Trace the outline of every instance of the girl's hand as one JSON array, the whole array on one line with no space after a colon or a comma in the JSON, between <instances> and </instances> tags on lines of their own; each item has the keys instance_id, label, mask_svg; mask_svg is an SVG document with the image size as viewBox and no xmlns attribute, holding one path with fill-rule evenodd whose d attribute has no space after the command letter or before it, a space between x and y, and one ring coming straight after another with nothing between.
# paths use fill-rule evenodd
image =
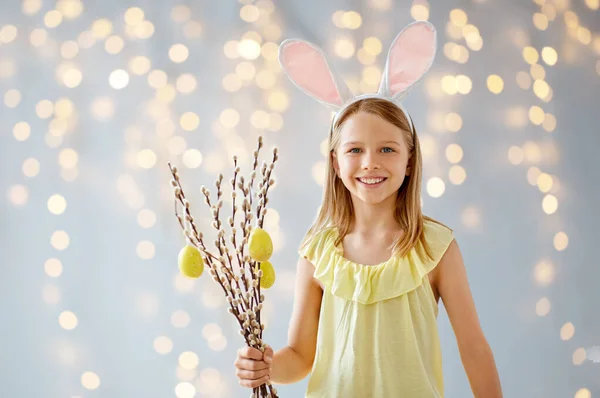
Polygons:
<instances>
[{"instance_id":1,"label":"girl's hand","mask_svg":"<svg viewBox=\"0 0 600 398\"><path fill-rule=\"evenodd\" d=\"M239 350L238 349L237 358L234 364L236 368L236 374L239 379L240 386L251 388L258 387L266 383L270 379L271 373L271 368L273 357L273 351L271 347L267 346L265 350L264 354L258 349L250 347L245 347Z\"/></svg>"}]
</instances>

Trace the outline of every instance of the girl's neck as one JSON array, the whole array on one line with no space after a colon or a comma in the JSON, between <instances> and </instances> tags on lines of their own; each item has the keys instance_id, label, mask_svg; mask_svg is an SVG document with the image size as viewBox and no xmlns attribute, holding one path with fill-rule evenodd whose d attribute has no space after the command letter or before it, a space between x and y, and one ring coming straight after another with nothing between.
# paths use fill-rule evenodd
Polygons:
<instances>
[{"instance_id":1,"label":"girl's neck","mask_svg":"<svg viewBox=\"0 0 600 398\"><path fill-rule=\"evenodd\" d=\"M351 224L349 233L364 235L382 234L399 232L400 227L396 221L395 212L395 203L391 206L385 203L381 203L376 205L366 204L364 202L354 206L354 218Z\"/></svg>"}]
</instances>

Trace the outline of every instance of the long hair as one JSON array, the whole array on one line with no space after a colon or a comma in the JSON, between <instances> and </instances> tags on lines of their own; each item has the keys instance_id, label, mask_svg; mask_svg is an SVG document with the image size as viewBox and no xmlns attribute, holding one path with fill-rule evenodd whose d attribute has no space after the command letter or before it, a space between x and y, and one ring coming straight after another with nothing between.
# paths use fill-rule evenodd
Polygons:
<instances>
[{"instance_id":1,"label":"long hair","mask_svg":"<svg viewBox=\"0 0 600 398\"><path fill-rule=\"evenodd\" d=\"M394 125L400 129L409 152L409 158L407 167L410 171L404 180L397 193L396 208L394 213L395 219L404 232L392 245L392 255L399 254L403 256L408 255L411 250L416 247L418 255L423 259L423 254L432 259L429 247L424 237L424 220L436 221L422 214L421 203L422 157L418 137L415 130L411 130L410 125L403 111L392 102L378 98L365 98L351 104L340 113L330 129L329 136L329 151L327 163L327 174L324 186L322 203L316 218L300 245L302 249L316 234L331 227L337 228L338 236L335 245L339 245L348 233L354 219L353 206L350 193L336 173L333 164L333 155L340 144L340 132L345 122L352 116L360 112L373 114Z\"/></svg>"}]
</instances>

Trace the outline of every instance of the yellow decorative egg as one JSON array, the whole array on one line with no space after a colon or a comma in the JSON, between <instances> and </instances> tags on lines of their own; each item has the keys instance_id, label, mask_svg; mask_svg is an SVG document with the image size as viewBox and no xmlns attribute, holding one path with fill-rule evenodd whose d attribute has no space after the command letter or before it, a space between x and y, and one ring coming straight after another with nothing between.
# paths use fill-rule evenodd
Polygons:
<instances>
[{"instance_id":1,"label":"yellow decorative egg","mask_svg":"<svg viewBox=\"0 0 600 398\"><path fill-rule=\"evenodd\" d=\"M276 278L274 268L272 264L268 261L264 261L260 263L260 268L263 272L262 276L260 280L260 284L261 288L267 289L273 286Z\"/></svg>"},{"instance_id":2,"label":"yellow decorative egg","mask_svg":"<svg viewBox=\"0 0 600 398\"><path fill-rule=\"evenodd\" d=\"M179 253L178 259L179 269L183 275L189 278L196 278L200 277L203 272L204 268L204 262L200 252L196 247L190 245L186 245Z\"/></svg>"},{"instance_id":3,"label":"yellow decorative egg","mask_svg":"<svg viewBox=\"0 0 600 398\"><path fill-rule=\"evenodd\" d=\"M261 262L269 260L273 252L273 246L272 241L269 235L266 231L259 227L255 227L252 231L250 236L249 243L249 252L250 256L253 260Z\"/></svg>"}]
</instances>

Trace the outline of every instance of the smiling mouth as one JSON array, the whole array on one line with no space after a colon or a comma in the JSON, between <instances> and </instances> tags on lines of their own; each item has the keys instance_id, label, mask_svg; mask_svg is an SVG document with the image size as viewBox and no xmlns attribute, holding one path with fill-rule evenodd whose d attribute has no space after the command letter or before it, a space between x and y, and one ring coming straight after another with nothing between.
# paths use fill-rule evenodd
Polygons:
<instances>
[{"instance_id":1,"label":"smiling mouth","mask_svg":"<svg viewBox=\"0 0 600 398\"><path fill-rule=\"evenodd\" d=\"M379 185L386 180L388 179L384 177L379 177L381 178L357 178L355 179L365 185L370 186L375 186Z\"/></svg>"}]
</instances>

